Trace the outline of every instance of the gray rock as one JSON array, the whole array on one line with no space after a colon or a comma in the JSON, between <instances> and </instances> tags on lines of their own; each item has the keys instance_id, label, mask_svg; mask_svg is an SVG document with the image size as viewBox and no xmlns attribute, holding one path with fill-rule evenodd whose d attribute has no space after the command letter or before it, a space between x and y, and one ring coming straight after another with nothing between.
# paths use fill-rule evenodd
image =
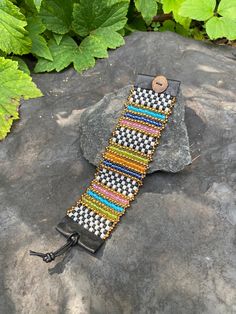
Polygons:
<instances>
[{"instance_id":1,"label":"gray rock","mask_svg":"<svg viewBox=\"0 0 236 314\"><path fill-rule=\"evenodd\" d=\"M131 86L130 85L116 91L116 92L105 95L98 103L93 106L88 108L82 113L81 118L79 137L80 144L83 155L91 164L98 165L101 158L101 155L107 145L112 132L124 107L124 102L127 98L129 94ZM177 172L184 169L185 166L191 164L191 159L188 136L186 126L184 122L184 115L185 113L183 100L179 94L173 113L170 118L167 126L161 137L160 144L155 152L153 160L150 164L149 173L159 170L170 172Z\"/></svg>"},{"instance_id":2,"label":"gray rock","mask_svg":"<svg viewBox=\"0 0 236 314\"><path fill-rule=\"evenodd\" d=\"M235 226L236 132L235 95L236 59L235 49L220 47L184 38L172 33L133 33L126 38L126 45L110 53L109 59L99 60L94 68L79 75L71 68L60 73L50 73L34 75L34 80L43 91L45 97L21 103L21 120L14 125L12 133L0 145L0 260L1 265L0 284L0 314L78 313L91 314L152 314L236 314L236 241ZM92 107L105 95L132 83L137 73L157 74L162 73L171 79L180 79L186 110L185 117L193 162L179 173L158 172L148 175L135 201L97 256L90 255L81 248L73 248L67 256L61 257L51 264L45 264L38 258L28 256L29 248L44 252L53 250L64 244L64 239L53 228L64 215L66 210L81 194L93 178L95 168L82 155L78 138L81 113L88 107Z\"/></svg>"}]
</instances>

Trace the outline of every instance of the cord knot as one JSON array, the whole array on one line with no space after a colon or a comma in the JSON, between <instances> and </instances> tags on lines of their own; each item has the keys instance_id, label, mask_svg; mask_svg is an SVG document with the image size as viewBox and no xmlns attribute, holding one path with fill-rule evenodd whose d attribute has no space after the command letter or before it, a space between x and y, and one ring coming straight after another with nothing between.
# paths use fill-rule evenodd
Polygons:
<instances>
[{"instance_id":1,"label":"cord knot","mask_svg":"<svg viewBox=\"0 0 236 314\"><path fill-rule=\"evenodd\" d=\"M32 251L30 249L30 255L34 256L38 256L42 258L44 262L48 263L54 260L56 257L61 255L70 249L70 248L78 243L79 235L78 233L73 233L67 238L67 242L64 245L54 252L43 253Z\"/></svg>"},{"instance_id":2,"label":"cord knot","mask_svg":"<svg viewBox=\"0 0 236 314\"><path fill-rule=\"evenodd\" d=\"M45 256L43 258L43 262L44 260L47 264L48 263L54 260L55 258L55 254L52 252L48 253L45 253Z\"/></svg>"}]
</instances>

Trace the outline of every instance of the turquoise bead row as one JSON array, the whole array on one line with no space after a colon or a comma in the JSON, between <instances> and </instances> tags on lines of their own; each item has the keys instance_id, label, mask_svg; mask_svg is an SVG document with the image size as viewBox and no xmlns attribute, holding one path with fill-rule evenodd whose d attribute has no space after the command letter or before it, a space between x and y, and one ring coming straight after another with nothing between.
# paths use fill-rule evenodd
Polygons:
<instances>
[{"instance_id":1,"label":"turquoise bead row","mask_svg":"<svg viewBox=\"0 0 236 314\"><path fill-rule=\"evenodd\" d=\"M98 194L91 190L88 190L87 193L89 195L95 199L99 201L105 205L106 205L119 212L123 212L124 211L124 207L123 209L122 207L117 205L112 202L109 201Z\"/></svg>"},{"instance_id":2,"label":"turquoise bead row","mask_svg":"<svg viewBox=\"0 0 236 314\"><path fill-rule=\"evenodd\" d=\"M149 110L145 109L138 108L134 106L130 105L129 106L128 104L127 109L138 113L142 113L153 117L159 119L164 120L166 119L166 115L159 113L153 112Z\"/></svg>"}]
</instances>

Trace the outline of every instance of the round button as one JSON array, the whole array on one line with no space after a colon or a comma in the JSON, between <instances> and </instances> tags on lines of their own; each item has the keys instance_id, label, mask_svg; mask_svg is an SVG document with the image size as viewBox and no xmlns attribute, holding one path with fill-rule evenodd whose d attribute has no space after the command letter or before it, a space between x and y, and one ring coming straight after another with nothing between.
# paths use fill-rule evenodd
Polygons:
<instances>
[{"instance_id":1,"label":"round button","mask_svg":"<svg viewBox=\"0 0 236 314\"><path fill-rule=\"evenodd\" d=\"M161 76L157 76L153 79L152 84L152 88L155 92L160 93L164 92L167 88L168 86L168 82L165 76L159 75Z\"/></svg>"}]
</instances>

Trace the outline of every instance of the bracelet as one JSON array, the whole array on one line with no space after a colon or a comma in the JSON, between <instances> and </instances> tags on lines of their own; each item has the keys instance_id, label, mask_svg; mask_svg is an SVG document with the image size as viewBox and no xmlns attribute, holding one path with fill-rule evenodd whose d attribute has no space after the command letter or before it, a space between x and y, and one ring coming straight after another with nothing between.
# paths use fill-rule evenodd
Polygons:
<instances>
[{"instance_id":1,"label":"bracelet","mask_svg":"<svg viewBox=\"0 0 236 314\"><path fill-rule=\"evenodd\" d=\"M139 190L142 185L155 151L160 141L161 135L165 128L169 118L173 110L180 84L180 81L168 80L163 76L158 76L154 77L146 75L138 75L135 83L124 105L124 109L112 134L108 144L103 153L94 177L89 186L72 207L68 209L66 215L57 226L56 229L67 238L67 243L55 252L47 253L38 253L30 250L30 255L36 255L42 257L45 262L50 262L63 253L71 247L77 244L92 253L96 252L110 235L134 199Z\"/></svg>"}]
</instances>

